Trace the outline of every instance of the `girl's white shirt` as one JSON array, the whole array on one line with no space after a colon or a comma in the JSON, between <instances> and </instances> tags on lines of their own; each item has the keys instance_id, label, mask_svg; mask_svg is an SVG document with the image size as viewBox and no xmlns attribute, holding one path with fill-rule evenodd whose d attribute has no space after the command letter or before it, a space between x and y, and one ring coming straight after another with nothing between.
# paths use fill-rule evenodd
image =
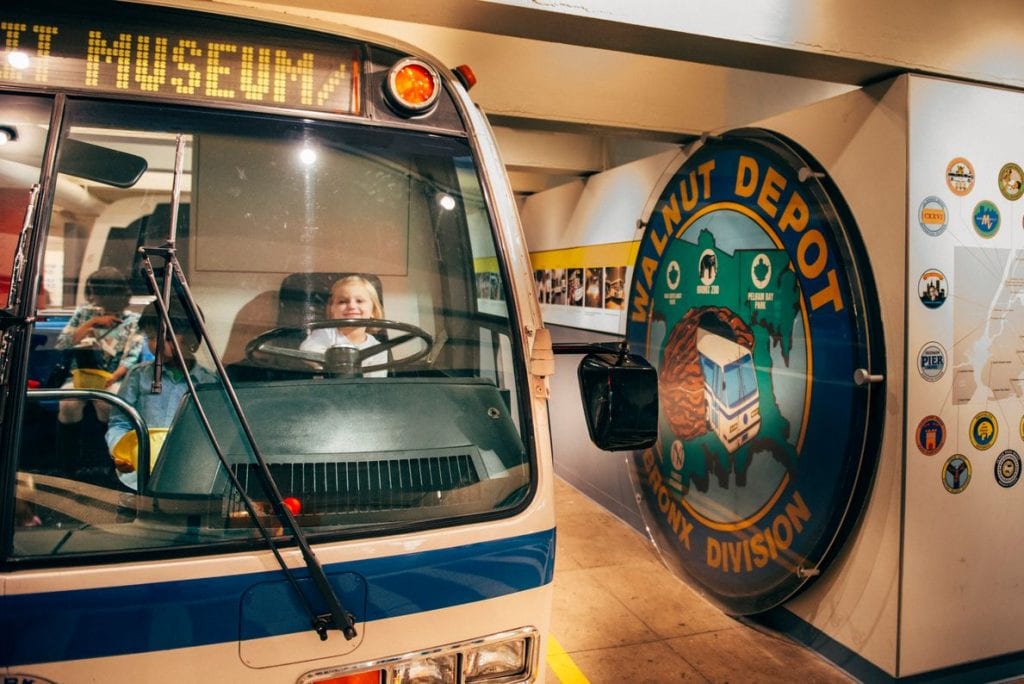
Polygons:
<instances>
[{"instance_id":1,"label":"girl's white shirt","mask_svg":"<svg viewBox=\"0 0 1024 684\"><path fill-rule=\"evenodd\" d=\"M364 349L380 343L373 335L367 333L364 341L359 344L353 342L336 328L320 328L313 331L300 345L299 350L323 352L332 347L338 346ZM383 351L364 360L362 365L366 367L377 365L386 364L388 360L387 351ZM387 377L387 369L380 369L374 371L363 373L363 377Z\"/></svg>"}]
</instances>

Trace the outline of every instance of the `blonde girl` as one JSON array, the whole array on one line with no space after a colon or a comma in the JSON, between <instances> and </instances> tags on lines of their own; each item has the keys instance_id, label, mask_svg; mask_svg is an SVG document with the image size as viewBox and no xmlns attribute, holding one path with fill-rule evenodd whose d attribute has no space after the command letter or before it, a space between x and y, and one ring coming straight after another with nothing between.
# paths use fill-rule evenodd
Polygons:
<instances>
[{"instance_id":1,"label":"blonde girl","mask_svg":"<svg viewBox=\"0 0 1024 684\"><path fill-rule=\"evenodd\" d=\"M384 317L382 306L376 287L365 277L357 275L350 275L340 279L333 284L326 308L326 319L361 318L359 319L378 319ZM313 330L300 346L301 350L322 352L331 347L340 346L364 349L380 343L366 326L357 327L325 328ZM368 367L387 363L387 352L383 351L364 360L363 365ZM385 369L362 374L366 377L385 377L387 373Z\"/></svg>"}]
</instances>

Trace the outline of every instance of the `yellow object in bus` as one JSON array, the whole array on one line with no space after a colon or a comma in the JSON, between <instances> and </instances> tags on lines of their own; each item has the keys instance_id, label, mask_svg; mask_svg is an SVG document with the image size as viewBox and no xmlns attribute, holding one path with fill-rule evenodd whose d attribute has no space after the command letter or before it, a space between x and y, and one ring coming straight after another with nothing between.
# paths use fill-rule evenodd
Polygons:
<instances>
[{"instance_id":1,"label":"yellow object in bus","mask_svg":"<svg viewBox=\"0 0 1024 684\"><path fill-rule=\"evenodd\" d=\"M72 371L72 378L73 386L78 389L105 389L108 385L109 381L113 377L111 373L100 369L86 368L77 368Z\"/></svg>"},{"instance_id":2,"label":"yellow object in bus","mask_svg":"<svg viewBox=\"0 0 1024 684\"><path fill-rule=\"evenodd\" d=\"M119 471L124 472L134 472L138 465L138 444L136 431L126 432L113 447L112 454ZM150 452L150 471L152 471L168 432L167 428L149 428Z\"/></svg>"}]
</instances>

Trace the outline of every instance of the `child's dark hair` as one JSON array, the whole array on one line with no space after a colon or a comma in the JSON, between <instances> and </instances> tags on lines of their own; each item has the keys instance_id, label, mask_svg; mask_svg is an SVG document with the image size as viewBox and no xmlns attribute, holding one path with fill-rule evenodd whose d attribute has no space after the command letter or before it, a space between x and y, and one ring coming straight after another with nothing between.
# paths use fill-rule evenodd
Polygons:
<instances>
[{"instance_id":1,"label":"child's dark hair","mask_svg":"<svg viewBox=\"0 0 1024 684\"><path fill-rule=\"evenodd\" d=\"M199 339L193 327L188 315L180 301L175 298L168 303L168 314L173 330L182 337L186 350L195 351L199 345ZM138 326L143 333L152 338L157 336L160 317L155 300L145 307L139 319Z\"/></svg>"},{"instance_id":2,"label":"child's dark hair","mask_svg":"<svg viewBox=\"0 0 1024 684\"><path fill-rule=\"evenodd\" d=\"M85 296L91 301L102 300L114 303L118 313L128 306L131 296L131 289L127 280L117 268L107 266L99 269L88 276L85 285Z\"/></svg>"}]
</instances>

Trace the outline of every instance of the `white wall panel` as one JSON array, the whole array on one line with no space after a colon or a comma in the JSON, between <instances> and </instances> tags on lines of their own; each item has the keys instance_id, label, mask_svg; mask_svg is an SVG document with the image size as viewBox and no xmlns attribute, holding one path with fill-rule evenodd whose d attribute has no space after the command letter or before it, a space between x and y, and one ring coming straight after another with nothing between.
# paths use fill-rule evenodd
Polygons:
<instances>
[{"instance_id":1,"label":"white wall panel","mask_svg":"<svg viewBox=\"0 0 1024 684\"><path fill-rule=\"evenodd\" d=\"M1019 541L1024 535L1024 484L1001 487L995 476L996 459L1004 450L1024 451L1022 435L1024 360L1024 311L1022 262L1024 201L1007 199L1000 190L996 179L1006 163L1024 164L1024 94L933 79L913 78L910 90L910 177L907 227L910 243L908 268L906 505L901 672L911 674L1024 649L1019 619L1024 613L1024 564L1020 560ZM950 287L947 301L937 308L924 307L917 293L919 275L930 269L941 269ZM915 443L916 426L928 415L937 415L946 425L945 443L938 453L926 456ZM932 383L916 370L918 350L935 340L947 350L946 373ZM918 223L918 206L929 196L937 197L947 206L948 227L936 237L925 232ZM971 466L971 478L961 493L950 493L943 483L945 461L954 455L964 456ZM957 196L946 182L946 167L958 156L970 161L975 176L972 189ZM983 201L991 202L1000 211L999 227L992 235L975 227L975 214ZM972 420L986 410L994 416L998 432L991 440L972 440Z\"/></svg>"}]
</instances>

